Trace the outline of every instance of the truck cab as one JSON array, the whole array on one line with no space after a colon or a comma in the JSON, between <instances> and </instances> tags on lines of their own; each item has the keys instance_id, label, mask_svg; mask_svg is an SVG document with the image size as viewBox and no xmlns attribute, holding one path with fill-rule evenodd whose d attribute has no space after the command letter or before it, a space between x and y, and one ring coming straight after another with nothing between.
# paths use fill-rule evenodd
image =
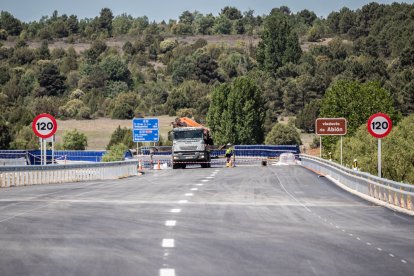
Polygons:
<instances>
[{"instance_id":1,"label":"truck cab","mask_svg":"<svg viewBox=\"0 0 414 276\"><path fill-rule=\"evenodd\" d=\"M172 163L173 169L181 168L185 168L187 164L200 164L202 168L207 168L211 166L210 147L208 146L212 145L212 140L210 136L209 130L203 127L175 127L170 133L170 138L173 142L172 151Z\"/></svg>"}]
</instances>

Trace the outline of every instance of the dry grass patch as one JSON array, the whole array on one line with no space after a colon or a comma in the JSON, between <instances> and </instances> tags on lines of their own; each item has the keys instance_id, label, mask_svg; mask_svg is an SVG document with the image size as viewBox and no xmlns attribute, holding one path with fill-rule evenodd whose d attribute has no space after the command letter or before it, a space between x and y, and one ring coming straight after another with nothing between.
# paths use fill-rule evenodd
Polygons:
<instances>
[{"instance_id":1,"label":"dry grass patch","mask_svg":"<svg viewBox=\"0 0 414 276\"><path fill-rule=\"evenodd\" d=\"M56 137L57 143L62 143L62 138L64 131L72 129L76 129L80 132L85 134L88 139L88 145L87 149L92 150L103 150L109 142L111 135L115 129L119 126L123 127L132 128L132 120L116 120L105 118L101 118L93 120L57 120L58 126ZM170 124L174 121L175 117L165 116L152 117L159 119L160 131L161 136L166 139L168 131L172 128Z\"/></svg>"}]
</instances>

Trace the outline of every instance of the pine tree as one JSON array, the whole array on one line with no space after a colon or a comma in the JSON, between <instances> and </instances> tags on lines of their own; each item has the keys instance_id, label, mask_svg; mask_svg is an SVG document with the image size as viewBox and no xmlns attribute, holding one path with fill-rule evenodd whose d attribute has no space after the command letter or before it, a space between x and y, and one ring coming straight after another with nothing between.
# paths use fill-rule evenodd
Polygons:
<instances>
[{"instance_id":1,"label":"pine tree","mask_svg":"<svg viewBox=\"0 0 414 276\"><path fill-rule=\"evenodd\" d=\"M257 54L257 60L262 69L272 73L275 73L278 68L289 62L296 63L301 56L301 50L298 38L296 34L293 30L293 28L288 16L278 11L273 11L266 19L264 23L264 29L261 36L261 40L258 45Z\"/></svg>"}]
</instances>

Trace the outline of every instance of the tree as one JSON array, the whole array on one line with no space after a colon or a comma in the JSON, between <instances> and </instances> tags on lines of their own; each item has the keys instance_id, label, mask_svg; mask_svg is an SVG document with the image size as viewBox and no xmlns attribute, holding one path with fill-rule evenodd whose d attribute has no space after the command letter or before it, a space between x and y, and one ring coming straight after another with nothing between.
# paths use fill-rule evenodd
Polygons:
<instances>
[{"instance_id":1,"label":"tree","mask_svg":"<svg viewBox=\"0 0 414 276\"><path fill-rule=\"evenodd\" d=\"M202 54L198 56L197 55L195 62L195 66L194 73L195 75L201 82L206 83L212 83L215 81L221 79L216 71L218 67L217 63L210 55L206 54Z\"/></svg>"},{"instance_id":2,"label":"tree","mask_svg":"<svg viewBox=\"0 0 414 276\"><path fill-rule=\"evenodd\" d=\"M227 18L228 17L222 16L218 16L220 17L216 18L215 23L213 27L214 33L219 34L231 34L232 28L232 21Z\"/></svg>"},{"instance_id":3,"label":"tree","mask_svg":"<svg viewBox=\"0 0 414 276\"><path fill-rule=\"evenodd\" d=\"M100 29L105 30L106 30L109 36L112 36L112 24L113 16L112 11L108 8L103 8L100 13L100 18L99 16L98 21Z\"/></svg>"},{"instance_id":4,"label":"tree","mask_svg":"<svg viewBox=\"0 0 414 276\"><path fill-rule=\"evenodd\" d=\"M320 112L320 117L331 118L343 118L347 119L347 131L348 135L353 135L359 126L365 125L369 117L374 113L381 112L388 114L392 118L395 124L398 118L394 106L394 102L389 92L380 86L379 82L373 82L361 83L354 81L338 81L331 86L326 92L322 100ZM326 150L326 152L333 151L334 145L338 139L332 136L323 137L323 145Z\"/></svg>"},{"instance_id":5,"label":"tree","mask_svg":"<svg viewBox=\"0 0 414 276\"><path fill-rule=\"evenodd\" d=\"M84 54L87 59L90 63L95 63L100 55L107 50L107 46L104 41L98 40L94 40L92 43L91 47L88 50L84 51Z\"/></svg>"},{"instance_id":6,"label":"tree","mask_svg":"<svg viewBox=\"0 0 414 276\"><path fill-rule=\"evenodd\" d=\"M24 149L31 150L40 148L39 147L39 138L35 136L34 132L30 126L25 126L19 130L16 135L13 141L10 145L10 148L23 150Z\"/></svg>"},{"instance_id":7,"label":"tree","mask_svg":"<svg viewBox=\"0 0 414 276\"><path fill-rule=\"evenodd\" d=\"M111 135L110 141L106 147L108 150L113 146L121 143L125 145L129 148L133 148L134 147L134 143L132 138L132 130L129 128L125 128L127 127L121 128L119 125Z\"/></svg>"},{"instance_id":8,"label":"tree","mask_svg":"<svg viewBox=\"0 0 414 276\"><path fill-rule=\"evenodd\" d=\"M309 103L305 105L304 109L300 111L296 119L296 126L300 129L304 130L305 132L310 133L315 131L315 122L319 115L319 112L321 104L321 100L317 99L318 100L314 100Z\"/></svg>"},{"instance_id":9,"label":"tree","mask_svg":"<svg viewBox=\"0 0 414 276\"><path fill-rule=\"evenodd\" d=\"M122 81L130 85L132 82L131 73L128 68L127 64L126 64L117 56L106 56L99 64L100 68L105 72L109 80L116 81Z\"/></svg>"},{"instance_id":10,"label":"tree","mask_svg":"<svg viewBox=\"0 0 414 276\"><path fill-rule=\"evenodd\" d=\"M77 131L76 129L72 129L74 130L69 130L64 133L63 136L63 144L62 146L64 150L85 150L85 149L88 144L86 135Z\"/></svg>"},{"instance_id":11,"label":"tree","mask_svg":"<svg viewBox=\"0 0 414 276\"><path fill-rule=\"evenodd\" d=\"M22 27L22 23L7 11L1 11L0 16L0 29L2 29L6 30L9 35L13 35L15 36L19 35L23 28Z\"/></svg>"},{"instance_id":12,"label":"tree","mask_svg":"<svg viewBox=\"0 0 414 276\"><path fill-rule=\"evenodd\" d=\"M213 91L212 100L208 113L207 120L212 131L214 140L218 143L224 144L229 142L233 144L259 144L263 142L264 138L264 123L265 113L264 102L259 88L252 79L245 77L240 77L235 79L233 83L220 86Z\"/></svg>"},{"instance_id":13,"label":"tree","mask_svg":"<svg viewBox=\"0 0 414 276\"><path fill-rule=\"evenodd\" d=\"M261 35L261 40L258 45L257 52L257 60L262 69L273 73L280 67L289 62L295 63L299 61L302 52L300 47L298 38L296 34L293 30L292 24L287 16L279 12L272 12L265 20L264 25L264 29Z\"/></svg>"},{"instance_id":14,"label":"tree","mask_svg":"<svg viewBox=\"0 0 414 276\"><path fill-rule=\"evenodd\" d=\"M232 7L226 6L221 10L221 14L230 20L234 20L241 19L242 17L241 11L236 8L237 7Z\"/></svg>"},{"instance_id":15,"label":"tree","mask_svg":"<svg viewBox=\"0 0 414 276\"><path fill-rule=\"evenodd\" d=\"M50 62L40 64L40 71L38 75L39 84L40 86L37 92L37 96L57 96L63 94L66 88L66 86L64 82L66 78L60 74L58 69L56 65Z\"/></svg>"},{"instance_id":16,"label":"tree","mask_svg":"<svg viewBox=\"0 0 414 276\"><path fill-rule=\"evenodd\" d=\"M124 144L120 143L118 144L112 145L107 153L103 156L102 161L102 162L106 162L123 161L124 159L125 153L128 149L128 147Z\"/></svg>"},{"instance_id":17,"label":"tree","mask_svg":"<svg viewBox=\"0 0 414 276\"><path fill-rule=\"evenodd\" d=\"M272 145L300 145L302 144L299 133L296 129L293 124L289 124L285 125L285 124L278 123L273 126L272 130L268 133L266 137L265 144Z\"/></svg>"},{"instance_id":18,"label":"tree","mask_svg":"<svg viewBox=\"0 0 414 276\"><path fill-rule=\"evenodd\" d=\"M412 146L414 143L414 114L411 114L400 121L396 127L391 132L384 142L383 154L384 158L384 166L383 173L384 177L397 181L414 184L414 149Z\"/></svg>"},{"instance_id":19,"label":"tree","mask_svg":"<svg viewBox=\"0 0 414 276\"><path fill-rule=\"evenodd\" d=\"M322 100L320 112L320 117L333 118L343 117L347 119L348 123L348 134L352 135L360 125L365 124L369 117L374 113L381 112L388 114L394 121L398 118L394 108L394 102L389 92L383 88L381 86L378 82L373 82L361 83L353 81L338 81L331 86L326 92Z\"/></svg>"},{"instance_id":20,"label":"tree","mask_svg":"<svg viewBox=\"0 0 414 276\"><path fill-rule=\"evenodd\" d=\"M1 119L0 120L0 149L9 149L11 143L13 138L12 139L12 134L11 129L7 123L7 122Z\"/></svg>"}]
</instances>

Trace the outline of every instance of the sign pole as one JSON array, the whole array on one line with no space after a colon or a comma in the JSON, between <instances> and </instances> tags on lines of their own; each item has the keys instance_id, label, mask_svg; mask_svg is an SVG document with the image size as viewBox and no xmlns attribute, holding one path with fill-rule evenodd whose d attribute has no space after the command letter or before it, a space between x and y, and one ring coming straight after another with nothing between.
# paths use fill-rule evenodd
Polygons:
<instances>
[{"instance_id":1,"label":"sign pole","mask_svg":"<svg viewBox=\"0 0 414 276\"><path fill-rule=\"evenodd\" d=\"M367 123L367 128L369 133L378 140L378 155L377 153L378 158L377 162L378 168L378 177L382 178L382 168L381 143L381 139L385 137L391 132L392 128L392 121L388 115L383 113L377 113L370 116Z\"/></svg>"},{"instance_id":2,"label":"sign pole","mask_svg":"<svg viewBox=\"0 0 414 276\"><path fill-rule=\"evenodd\" d=\"M341 136L340 141L340 163L342 167L343 164L343 136Z\"/></svg>"},{"instance_id":3,"label":"sign pole","mask_svg":"<svg viewBox=\"0 0 414 276\"><path fill-rule=\"evenodd\" d=\"M322 136L320 136L320 158L322 158Z\"/></svg>"},{"instance_id":4,"label":"sign pole","mask_svg":"<svg viewBox=\"0 0 414 276\"><path fill-rule=\"evenodd\" d=\"M376 140L378 140L378 177L382 178L382 173L381 169L382 165L381 163L382 159L381 152L381 140L380 138Z\"/></svg>"},{"instance_id":5,"label":"sign pole","mask_svg":"<svg viewBox=\"0 0 414 276\"><path fill-rule=\"evenodd\" d=\"M44 165L47 165L47 146L46 139L43 139L43 143L44 157Z\"/></svg>"},{"instance_id":6,"label":"sign pole","mask_svg":"<svg viewBox=\"0 0 414 276\"><path fill-rule=\"evenodd\" d=\"M54 149L55 135L53 135L52 146L52 164L54 164Z\"/></svg>"},{"instance_id":7,"label":"sign pole","mask_svg":"<svg viewBox=\"0 0 414 276\"><path fill-rule=\"evenodd\" d=\"M39 138L40 146L40 165L43 165L43 138Z\"/></svg>"}]
</instances>

